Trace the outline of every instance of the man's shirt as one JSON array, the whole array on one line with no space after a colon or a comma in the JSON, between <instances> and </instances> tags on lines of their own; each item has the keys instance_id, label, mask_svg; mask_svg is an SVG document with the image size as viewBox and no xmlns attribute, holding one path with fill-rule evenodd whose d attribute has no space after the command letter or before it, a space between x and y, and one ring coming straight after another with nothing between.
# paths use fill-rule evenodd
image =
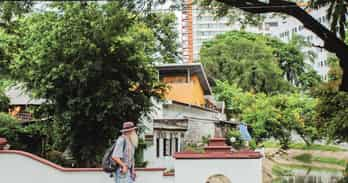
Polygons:
<instances>
[{"instance_id":1,"label":"man's shirt","mask_svg":"<svg viewBox=\"0 0 348 183\"><path fill-rule=\"evenodd\" d=\"M115 147L113 151L112 157L116 157L121 159L123 163L124 163L130 168L133 166L134 160L135 149L133 145L131 144L129 140L128 140L122 135L117 139Z\"/></svg>"}]
</instances>

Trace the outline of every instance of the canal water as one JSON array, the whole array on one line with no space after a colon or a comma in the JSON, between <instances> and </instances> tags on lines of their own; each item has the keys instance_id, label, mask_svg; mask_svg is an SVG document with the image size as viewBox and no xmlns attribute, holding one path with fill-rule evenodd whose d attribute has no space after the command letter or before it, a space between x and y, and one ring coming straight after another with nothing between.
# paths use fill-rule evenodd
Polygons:
<instances>
[{"instance_id":1,"label":"canal water","mask_svg":"<svg viewBox=\"0 0 348 183\"><path fill-rule=\"evenodd\" d=\"M342 171L334 170L320 169L302 168L298 168L290 167L292 168L287 167L287 169L291 170L291 175L281 176L276 179L271 183L338 183L343 177L343 173Z\"/></svg>"}]
</instances>

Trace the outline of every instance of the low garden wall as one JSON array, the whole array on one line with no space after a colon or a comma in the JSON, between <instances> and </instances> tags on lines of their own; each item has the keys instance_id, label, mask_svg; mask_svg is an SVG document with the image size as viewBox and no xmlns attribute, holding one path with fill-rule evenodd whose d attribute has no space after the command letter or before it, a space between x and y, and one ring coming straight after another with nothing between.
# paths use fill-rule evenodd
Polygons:
<instances>
[{"instance_id":1,"label":"low garden wall","mask_svg":"<svg viewBox=\"0 0 348 183\"><path fill-rule=\"evenodd\" d=\"M0 182L13 183L63 183L115 183L114 179L109 177L109 175L104 173L100 168L65 168L29 153L21 151L9 150L0 150ZM174 183L174 178L172 175L164 173L164 168L142 168L137 170L137 178L136 183Z\"/></svg>"}]
</instances>

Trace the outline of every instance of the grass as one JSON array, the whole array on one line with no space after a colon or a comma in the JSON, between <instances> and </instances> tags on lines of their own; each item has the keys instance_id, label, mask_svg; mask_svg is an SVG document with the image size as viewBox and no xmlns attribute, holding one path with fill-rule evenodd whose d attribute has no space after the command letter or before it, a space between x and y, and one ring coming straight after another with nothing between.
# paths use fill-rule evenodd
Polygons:
<instances>
[{"instance_id":1,"label":"grass","mask_svg":"<svg viewBox=\"0 0 348 183\"><path fill-rule=\"evenodd\" d=\"M277 142L273 141L266 141L262 143L265 148L279 148L280 146L281 145Z\"/></svg>"},{"instance_id":2,"label":"grass","mask_svg":"<svg viewBox=\"0 0 348 183\"><path fill-rule=\"evenodd\" d=\"M345 149L338 147L330 145L313 144L309 146L308 146L304 143L293 143L289 145L290 149L294 149L309 150L313 150L330 151L334 152L343 151L347 151L347 149ZM280 148L280 144L278 142L274 141L267 141L263 143L263 144L265 148Z\"/></svg>"},{"instance_id":3,"label":"grass","mask_svg":"<svg viewBox=\"0 0 348 183\"><path fill-rule=\"evenodd\" d=\"M307 163L317 162L321 163L337 165L341 166L345 166L346 164L346 160L334 158L335 157L324 157L312 156L311 154L305 153L294 157L294 159L295 159L302 162Z\"/></svg>"},{"instance_id":4,"label":"grass","mask_svg":"<svg viewBox=\"0 0 348 183\"><path fill-rule=\"evenodd\" d=\"M346 160L333 158L331 157L313 157L313 159L311 160L322 163L333 164L341 166L345 166L346 164Z\"/></svg>"},{"instance_id":5,"label":"grass","mask_svg":"<svg viewBox=\"0 0 348 183\"><path fill-rule=\"evenodd\" d=\"M307 153L303 153L305 154L301 154L299 155L294 157L294 159L295 159L302 162L307 163L311 163L313 159L312 155Z\"/></svg>"},{"instance_id":6,"label":"grass","mask_svg":"<svg viewBox=\"0 0 348 183\"><path fill-rule=\"evenodd\" d=\"M277 176L289 176L293 175L293 173L290 168L289 168L282 166L278 165L274 165L272 168L272 174L276 175Z\"/></svg>"},{"instance_id":7,"label":"grass","mask_svg":"<svg viewBox=\"0 0 348 183\"><path fill-rule=\"evenodd\" d=\"M313 144L309 146L305 145L307 144L301 143L293 143L292 145L291 143L289 147L293 149L311 150L316 150L327 151L331 151L335 152L340 151L347 151L347 150L342 148L330 145Z\"/></svg>"},{"instance_id":8,"label":"grass","mask_svg":"<svg viewBox=\"0 0 348 183\"><path fill-rule=\"evenodd\" d=\"M310 166L312 165L305 165L289 164L284 165L282 164L277 164L279 165L275 165L273 166L278 166L283 169L285 169L289 171L301 169L308 171L308 170L313 171L317 171L334 172L341 172L341 170L337 170L336 168L330 168L324 167L326 168L322 167L321 168ZM272 170L273 172L273 167Z\"/></svg>"}]
</instances>

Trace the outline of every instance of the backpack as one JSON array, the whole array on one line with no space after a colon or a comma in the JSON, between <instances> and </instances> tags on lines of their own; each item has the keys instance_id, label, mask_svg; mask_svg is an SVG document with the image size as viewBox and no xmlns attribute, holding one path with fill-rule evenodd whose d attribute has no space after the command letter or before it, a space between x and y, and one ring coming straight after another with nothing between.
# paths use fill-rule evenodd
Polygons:
<instances>
[{"instance_id":1,"label":"backpack","mask_svg":"<svg viewBox=\"0 0 348 183\"><path fill-rule=\"evenodd\" d=\"M113 145L106 150L102 160L102 168L104 172L109 173L110 173L110 177L113 177L113 174L118 167L119 165L112 159L112 155L114 150L116 146L117 140ZM123 145L123 153L125 150L126 142L124 142Z\"/></svg>"}]
</instances>

